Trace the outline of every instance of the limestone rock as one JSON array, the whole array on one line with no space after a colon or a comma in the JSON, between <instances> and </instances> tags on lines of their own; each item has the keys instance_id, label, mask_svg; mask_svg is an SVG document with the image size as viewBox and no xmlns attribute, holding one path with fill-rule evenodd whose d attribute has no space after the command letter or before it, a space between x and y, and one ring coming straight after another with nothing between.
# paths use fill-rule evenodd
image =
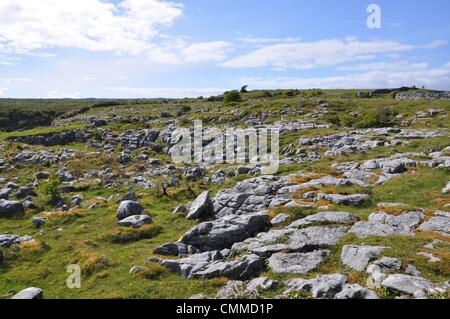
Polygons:
<instances>
[{"instance_id":1,"label":"limestone rock","mask_svg":"<svg viewBox=\"0 0 450 319\"><path fill-rule=\"evenodd\" d=\"M343 287L342 291L335 295L335 299L379 299L379 297L374 291L367 288L365 288L358 284L348 284Z\"/></svg>"},{"instance_id":2,"label":"limestone rock","mask_svg":"<svg viewBox=\"0 0 450 319\"><path fill-rule=\"evenodd\" d=\"M311 225L330 224L350 224L355 222L359 220L358 216L345 212L322 212L317 214L311 215L301 219L294 222L287 227L292 228L296 228L303 227Z\"/></svg>"},{"instance_id":3,"label":"limestone rock","mask_svg":"<svg viewBox=\"0 0 450 319\"><path fill-rule=\"evenodd\" d=\"M205 191L197 197L197 198L192 204L188 213L186 217L188 219L200 219L208 217L213 213L212 208L212 204L209 191Z\"/></svg>"},{"instance_id":4,"label":"limestone rock","mask_svg":"<svg viewBox=\"0 0 450 319\"><path fill-rule=\"evenodd\" d=\"M318 251L306 253L292 253L288 254L284 253L277 253L272 255L269 259L269 266L274 273L281 274L305 274L318 267L329 255L330 251L326 250L318 250Z\"/></svg>"},{"instance_id":5,"label":"limestone rock","mask_svg":"<svg viewBox=\"0 0 450 319\"><path fill-rule=\"evenodd\" d=\"M205 222L193 227L182 237L181 242L195 247L203 251L223 249L224 248L230 248L235 242L240 242L265 230L270 227L270 222L267 213L257 213L255 214L237 216L231 215L209 222Z\"/></svg>"},{"instance_id":6,"label":"limestone rock","mask_svg":"<svg viewBox=\"0 0 450 319\"><path fill-rule=\"evenodd\" d=\"M4 217L15 216L19 215L24 212L24 208L22 203L17 201L0 200L0 217Z\"/></svg>"},{"instance_id":7,"label":"limestone rock","mask_svg":"<svg viewBox=\"0 0 450 319\"><path fill-rule=\"evenodd\" d=\"M342 248L341 260L343 264L353 269L360 271L364 271L371 260L375 259L387 247L372 246L368 246L364 245L360 246L354 245L347 245Z\"/></svg>"},{"instance_id":8,"label":"limestone rock","mask_svg":"<svg viewBox=\"0 0 450 319\"><path fill-rule=\"evenodd\" d=\"M121 226L136 228L140 228L142 226L146 224L150 224L152 223L152 219L150 216L146 215L133 215L120 220L118 223Z\"/></svg>"},{"instance_id":9,"label":"limestone rock","mask_svg":"<svg viewBox=\"0 0 450 319\"><path fill-rule=\"evenodd\" d=\"M347 278L345 275L339 274L331 274L329 275L320 275L313 279L308 280L302 279L292 279L285 282L286 287L288 287L288 291L284 294L294 291L301 291L310 292L313 298L330 299L334 298L343 288Z\"/></svg>"},{"instance_id":10,"label":"limestone rock","mask_svg":"<svg viewBox=\"0 0 450 319\"><path fill-rule=\"evenodd\" d=\"M157 247L154 251L155 254L171 256L188 255L196 254L200 252L198 249L192 246L184 244L185 243L170 243Z\"/></svg>"},{"instance_id":11,"label":"limestone rock","mask_svg":"<svg viewBox=\"0 0 450 319\"><path fill-rule=\"evenodd\" d=\"M117 218L120 220L124 219L130 216L139 215L141 215L144 210L143 206L137 202L133 201L126 200L126 201L121 202L117 211Z\"/></svg>"},{"instance_id":12,"label":"limestone rock","mask_svg":"<svg viewBox=\"0 0 450 319\"><path fill-rule=\"evenodd\" d=\"M27 288L21 291L12 297L11 299L42 299L43 295L43 293L42 289L33 287L29 287L31 288Z\"/></svg>"}]
</instances>

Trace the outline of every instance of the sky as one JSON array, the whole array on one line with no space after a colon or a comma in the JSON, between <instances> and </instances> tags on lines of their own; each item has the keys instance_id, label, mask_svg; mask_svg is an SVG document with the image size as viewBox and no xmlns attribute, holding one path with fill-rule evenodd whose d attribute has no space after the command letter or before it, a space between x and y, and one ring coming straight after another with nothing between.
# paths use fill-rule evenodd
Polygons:
<instances>
[{"instance_id":1,"label":"sky","mask_svg":"<svg viewBox=\"0 0 450 319\"><path fill-rule=\"evenodd\" d=\"M368 0L174 0L170 1L148 0L0 0L0 98L133 98L210 96L246 85L251 89L362 88L379 88L417 85L433 89L450 90L450 0Z\"/></svg>"}]
</instances>

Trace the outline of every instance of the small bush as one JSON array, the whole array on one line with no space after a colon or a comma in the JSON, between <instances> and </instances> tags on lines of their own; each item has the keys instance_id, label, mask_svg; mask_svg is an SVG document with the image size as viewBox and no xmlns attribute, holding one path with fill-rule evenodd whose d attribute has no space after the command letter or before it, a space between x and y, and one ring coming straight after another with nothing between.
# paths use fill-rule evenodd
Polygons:
<instances>
[{"instance_id":1,"label":"small bush","mask_svg":"<svg viewBox=\"0 0 450 319\"><path fill-rule=\"evenodd\" d=\"M146 268L146 269L139 271L134 274L135 277L143 278L149 280L156 280L161 279L162 276L167 273L167 270L161 265L157 263L152 263L144 268Z\"/></svg>"},{"instance_id":2,"label":"small bush","mask_svg":"<svg viewBox=\"0 0 450 319\"><path fill-rule=\"evenodd\" d=\"M59 177L55 176L53 176L46 181L40 186L40 190L42 194L46 197L46 201L49 203L57 201L60 196L59 189L60 184L61 186L61 181Z\"/></svg>"},{"instance_id":3,"label":"small bush","mask_svg":"<svg viewBox=\"0 0 450 319\"><path fill-rule=\"evenodd\" d=\"M241 97L238 91L234 90L232 91L225 92L223 98L224 98L224 102L227 104L234 102L239 102L241 101Z\"/></svg>"},{"instance_id":4,"label":"small bush","mask_svg":"<svg viewBox=\"0 0 450 319\"><path fill-rule=\"evenodd\" d=\"M158 235L161 231L161 227L153 225L145 225L137 229L129 228L118 228L108 233L99 235L99 239L106 241L116 244L123 244L137 241L146 239L150 239Z\"/></svg>"},{"instance_id":5,"label":"small bush","mask_svg":"<svg viewBox=\"0 0 450 319\"><path fill-rule=\"evenodd\" d=\"M383 108L365 114L355 125L359 128L369 128L384 127L392 125L393 117L397 114L389 108Z\"/></svg>"}]
</instances>

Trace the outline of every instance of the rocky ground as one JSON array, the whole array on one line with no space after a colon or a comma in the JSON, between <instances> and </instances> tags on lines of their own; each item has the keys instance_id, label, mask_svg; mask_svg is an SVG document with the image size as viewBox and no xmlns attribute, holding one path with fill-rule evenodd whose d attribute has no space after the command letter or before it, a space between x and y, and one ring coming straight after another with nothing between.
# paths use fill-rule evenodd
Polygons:
<instances>
[{"instance_id":1,"label":"rocky ground","mask_svg":"<svg viewBox=\"0 0 450 319\"><path fill-rule=\"evenodd\" d=\"M241 102L225 104L219 98L125 102L69 113L56 119L51 126L22 131L0 132L0 298L326 298L349 299L404 298L448 298L450 287L450 173L449 102L445 100L409 100L406 95L396 100L390 95L361 99L354 91L282 91L262 92L243 93ZM276 175L262 175L259 165L198 165L173 163L171 155L178 140L172 133L179 127L192 127L193 119L201 119L205 127L275 127L281 130L281 165ZM81 289L69 289L66 284L68 266L73 264L81 267ZM205 147L214 141L204 139Z\"/></svg>"}]
</instances>

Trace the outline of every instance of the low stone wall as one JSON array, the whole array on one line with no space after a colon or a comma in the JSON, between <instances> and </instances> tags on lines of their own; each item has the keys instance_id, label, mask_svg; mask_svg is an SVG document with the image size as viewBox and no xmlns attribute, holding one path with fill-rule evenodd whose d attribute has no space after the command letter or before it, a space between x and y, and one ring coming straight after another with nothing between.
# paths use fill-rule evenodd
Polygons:
<instances>
[{"instance_id":1,"label":"low stone wall","mask_svg":"<svg viewBox=\"0 0 450 319\"><path fill-rule=\"evenodd\" d=\"M8 138L8 141L13 142L24 143L32 145L52 146L59 145L65 145L70 144L76 142L80 142L85 143L89 138L89 133L81 130L73 130L59 133L55 133L38 135L34 135L19 137L12 137Z\"/></svg>"},{"instance_id":2,"label":"low stone wall","mask_svg":"<svg viewBox=\"0 0 450 319\"><path fill-rule=\"evenodd\" d=\"M450 100L450 91L445 91L439 92L435 91L433 92L401 92L396 95L396 99L399 100Z\"/></svg>"}]
</instances>

